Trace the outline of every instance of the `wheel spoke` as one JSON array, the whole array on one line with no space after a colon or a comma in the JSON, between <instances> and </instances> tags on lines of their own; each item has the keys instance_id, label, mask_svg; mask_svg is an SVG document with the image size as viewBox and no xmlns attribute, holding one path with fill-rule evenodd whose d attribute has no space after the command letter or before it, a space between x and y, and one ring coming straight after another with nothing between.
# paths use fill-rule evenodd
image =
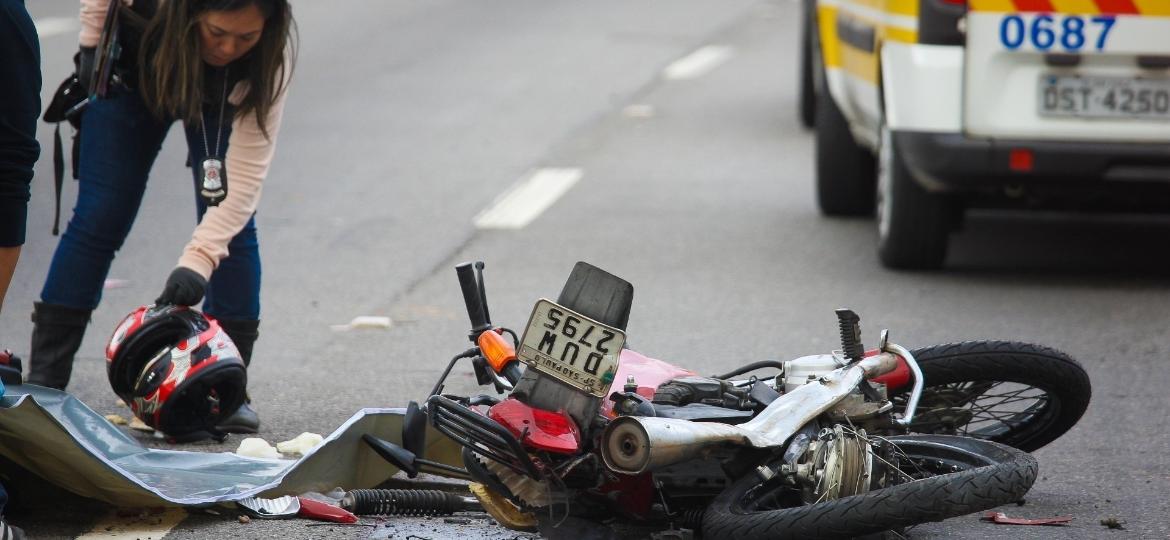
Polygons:
<instances>
[{"instance_id":1,"label":"wheel spoke","mask_svg":"<svg viewBox=\"0 0 1170 540\"><path fill-rule=\"evenodd\" d=\"M920 410L920 418L928 418L918 425L929 432L941 430L957 434L985 438L993 438L1025 424L1049 407L1052 399L1048 392L1034 386L1004 381L965 381L929 387L924 393ZM894 397L895 404L904 408L907 400L906 394ZM965 411L966 416L953 417L958 411Z\"/></svg>"}]
</instances>

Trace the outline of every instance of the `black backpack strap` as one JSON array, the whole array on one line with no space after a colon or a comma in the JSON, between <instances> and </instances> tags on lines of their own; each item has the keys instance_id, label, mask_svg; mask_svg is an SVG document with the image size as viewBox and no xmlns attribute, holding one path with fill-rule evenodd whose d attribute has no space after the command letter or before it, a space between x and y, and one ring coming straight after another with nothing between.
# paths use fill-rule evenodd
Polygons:
<instances>
[{"instance_id":1,"label":"black backpack strap","mask_svg":"<svg viewBox=\"0 0 1170 540\"><path fill-rule=\"evenodd\" d=\"M55 204L55 212L52 233L55 237L59 235L59 225L61 201L61 192L63 187L64 167L64 162L62 144L60 133L60 121L56 126L54 138L54 154L53 158L54 170ZM76 178L76 161L74 161L74 173Z\"/></svg>"}]
</instances>

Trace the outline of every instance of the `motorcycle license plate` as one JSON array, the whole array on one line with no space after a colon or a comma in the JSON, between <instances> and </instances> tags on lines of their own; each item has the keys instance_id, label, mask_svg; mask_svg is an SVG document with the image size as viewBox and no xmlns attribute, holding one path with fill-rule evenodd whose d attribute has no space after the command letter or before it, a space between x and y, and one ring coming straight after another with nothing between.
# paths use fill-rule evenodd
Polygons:
<instances>
[{"instance_id":1,"label":"motorcycle license plate","mask_svg":"<svg viewBox=\"0 0 1170 540\"><path fill-rule=\"evenodd\" d=\"M625 341L625 335L623 331L596 321L546 299L541 299L535 304L517 355L519 359L533 369L597 397L605 397L616 373L621 349Z\"/></svg>"}]
</instances>

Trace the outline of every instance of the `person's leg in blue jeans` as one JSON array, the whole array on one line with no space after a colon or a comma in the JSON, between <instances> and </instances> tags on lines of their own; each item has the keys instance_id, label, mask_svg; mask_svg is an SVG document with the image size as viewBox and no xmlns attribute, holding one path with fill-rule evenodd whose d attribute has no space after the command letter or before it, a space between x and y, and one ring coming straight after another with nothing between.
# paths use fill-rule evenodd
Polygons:
<instances>
[{"instance_id":1,"label":"person's leg in blue jeans","mask_svg":"<svg viewBox=\"0 0 1170 540\"><path fill-rule=\"evenodd\" d=\"M260 305L261 265L255 219L254 215L228 244L228 257L222 260L211 276L205 291L204 312L214 317L236 345L246 366L250 364L254 344L258 336ZM207 156L208 151L215 153L216 138L221 140L219 159L226 156L226 142L230 139L232 110L229 105L220 131L218 115L211 112L204 115L205 127L187 126L186 133L196 196L197 216L200 220L209 208L198 194L201 183L199 165ZM249 398L240 409L220 423L219 428L230 433L257 433L260 419L251 407ZM232 172L229 167L225 173L230 198Z\"/></svg>"},{"instance_id":2,"label":"person's leg in blue jeans","mask_svg":"<svg viewBox=\"0 0 1170 540\"><path fill-rule=\"evenodd\" d=\"M121 248L139 209L149 174L166 134L169 123L156 119L135 92L113 91L109 97L91 102L81 118L78 197L72 216L55 252L39 301L34 307L34 324L28 382L63 389L69 382L74 356L80 346L90 313L99 303L104 283L117 250Z\"/></svg>"}]
</instances>

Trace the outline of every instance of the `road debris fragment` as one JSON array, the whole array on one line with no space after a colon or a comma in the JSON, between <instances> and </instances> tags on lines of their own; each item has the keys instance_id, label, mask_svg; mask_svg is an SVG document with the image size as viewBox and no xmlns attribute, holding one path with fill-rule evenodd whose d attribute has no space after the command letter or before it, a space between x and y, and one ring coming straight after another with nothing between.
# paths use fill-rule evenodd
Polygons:
<instances>
[{"instance_id":1,"label":"road debris fragment","mask_svg":"<svg viewBox=\"0 0 1170 540\"><path fill-rule=\"evenodd\" d=\"M155 430L151 427L146 424L140 419L136 416L129 419L128 427L135 430L146 432L154 432Z\"/></svg>"},{"instance_id":2,"label":"road debris fragment","mask_svg":"<svg viewBox=\"0 0 1170 540\"><path fill-rule=\"evenodd\" d=\"M331 330L342 332L356 329L389 329L392 325L392 321L390 317L384 316L376 316L365 315L354 317L349 323L340 325L332 325Z\"/></svg>"},{"instance_id":3,"label":"road debris fragment","mask_svg":"<svg viewBox=\"0 0 1170 540\"><path fill-rule=\"evenodd\" d=\"M1116 517L1109 517L1100 520L1100 524L1111 529L1121 530L1125 530L1124 523L1126 522L1118 520Z\"/></svg>"},{"instance_id":4,"label":"road debris fragment","mask_svg":"<svg viewBox=\"0 0 1170 540\"><path fill-rule=\"evenodd\" d=\"M320 434L304 432L290 440L277 443L276 450L283 454L305 455L310 450L320 444L323 438Z\"/></svg>"},{"instance_id":5,"label":"road debris fragment","mask_svg":"<svg viewBox=\"0 0 1170 540\"><path fill-rule=\"evenodd\" d=\"M1017 518L1009 517L1002 512L988 512L982 518L982 520L992 522L997 524L1014 525L1060 526L1064 525L1072 521L1073 517L1033 518Z\"/></svg>"},{"instance_id":6,"label":"road debris fragment","mask_svg":"<svg viewBox=\"0 0 1170 540\"><path fill-rule=\"evenodd\" d=\"M127 425L128 421L120 415L116 414L109 414L105 416L106 420L115 425Z\"/></svg>"},{"instance_id":7,"label":"road debris fragment","mask_svg":"<svg viewBox=\"0 0 1170 540\"><path fill-rule=\"evenodd\" d=\"M274 458L278 459L283 457L277 449L261 438L253 437L243 439L235 453L241 456L263 458Z\"/></svg>"}]
</instances>

